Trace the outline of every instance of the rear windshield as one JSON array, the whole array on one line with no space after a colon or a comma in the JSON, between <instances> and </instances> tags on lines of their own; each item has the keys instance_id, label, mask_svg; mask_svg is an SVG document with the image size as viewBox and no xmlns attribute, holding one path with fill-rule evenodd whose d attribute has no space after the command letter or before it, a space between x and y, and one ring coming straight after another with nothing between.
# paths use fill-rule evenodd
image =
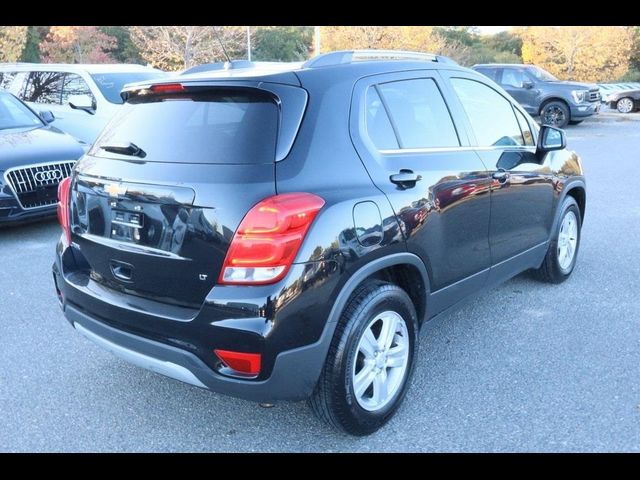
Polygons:
<instances>
[{"instance_id":1,"label":"rear windshield","mask_svg":"<svg viewBox=\"0 0 640 480\"><path fill-rule=\"evenodd\" d=\"M176 163L237 164L256 164L273 163L275 159L276 142L278 123L278 108L271 96L256 90L227 90L217 89L195 94L191 93L176 95L154 95L148 98L134 97L124 105L106 127L96 143L96 147L127 144L132 143L146 153L143 160ZM94 147L95 154L99 156L112 156L113 154Z\"/></svg>"}]
</instances>

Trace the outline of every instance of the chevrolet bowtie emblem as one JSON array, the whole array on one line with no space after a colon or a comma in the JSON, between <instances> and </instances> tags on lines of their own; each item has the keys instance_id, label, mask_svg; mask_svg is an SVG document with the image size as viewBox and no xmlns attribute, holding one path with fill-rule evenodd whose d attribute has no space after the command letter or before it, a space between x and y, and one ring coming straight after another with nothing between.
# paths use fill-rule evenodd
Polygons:
<instances>
[{"instance_id":1,"label":"chevrolet bowtie emblem","mask_svg":"<svg viewBox=\"0 0 640 480\"><path fill-rule=\"evenodd\" d=\"M120 195L124 195L127 191L127 187L121 184L111 183L113 184L105 184L104 187L104 191L109 194L110 197L117 197Z\"/></svg>"}]
</instances>

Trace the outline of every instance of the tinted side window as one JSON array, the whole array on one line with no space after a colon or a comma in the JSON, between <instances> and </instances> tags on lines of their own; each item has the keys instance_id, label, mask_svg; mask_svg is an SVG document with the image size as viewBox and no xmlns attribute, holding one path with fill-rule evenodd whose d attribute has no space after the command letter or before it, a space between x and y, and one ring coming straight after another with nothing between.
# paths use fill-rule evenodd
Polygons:
<instances>
[{"instance_id":1,"label":"tinted side window","mask_svg":"<svg viewBox=\"0 0 640 480\"><path fill-rule=\"evenodd\" d=\"M507 99L491 88L477 81L460 78L452 78L451 82L459 98L474 131L478 146L484 147L489 146L509 146L524 145L523 137L511 103Z\"/></svg>"},{"instance_id":2,"label":"tinted side window","mask_svg":"<svg viewBox=\"0 0 640 480\"><path fill-rule=\"evenodd\" d=\"M381 150L388 149L398 149L398 143L391 124L384 106L379 96L375 87L370 87L367 92L366 97L366 126L368 134L376 147Z\"/></svg>"},{"instance_id":3,"label":"tinted side window","mask_svg":"<svg viewBox=\"0 0 640 480\"><path fill-rule=\"evenodd\" d=\"M48 104L61 104L62 81L65 74L60 72L31 72L28 77L23 99L29 102Z\"/></svg>"},{"instance_id":4,"label":"tinted side window","mask_svg":"<svg viewBox=\"0 0 640 480\"><path fill-rule=\"evenodd\" d=\"M474 68L477 72L482 74L495 81L496 79L496 75L497 69L480 67L481 68Z\"/></svg>"},{"instance_id":5,"label":"tinted side window","mask_svg":"<svg viewBox=\"0 0 640 480\"><path fill-rule=\"evenodd\" d=\"M515 69L504 69L502 74L502 78L500 84L506 86L517 88L523 88L524 75L523 71Z\"/></svg>"},{"instance_id":6,"label":"tinted side window","mask_svg":"<svg viewBox=\"0 0 640 480\"><path fill-rule=\"evenodd\" d=\"M415 148L454 147L460 144L452 119L442 96L435 82L431 79L416 79L386 83L378 86L380 94L387 108L398 137L399 148Z\"/></svg>"},{"instance_id":7,"label":"tinted side window","mask_svg":"<svg viewBox=\"0 0 640 480\"><path fill-rule=\"evenodd\" d=\"M11 85L13 80L18 72L0 72L0 89L3 89L8 90Z\"/></svg>"},{"instance_id":8,"label":"tinted side window","mask_svg":"<svg viewBox=\"0 0 640 480\"><path fill-rule=\"evenodd\" d=\"M520 128L522 132L524 141L524 145L530 146L534 146L535 142L534 137L529 124L523 114L516 109L514 109Z\"/></svg>"},{"instance_id":9,"label":"tinted side window","mask_svg":"<svg viewBox=\"0 0 640 480\"><path fill-rule=\"evenodd\" d=\"M27 75L27 72L10 72L4 74L11 76L7 78L6 84L1 87L4 88L15 95L24 100L23 89Z\"/></svg>"},{"instance_id":10,"label":"tinted side window","mask_svg":"<svg viewBox=\"0 0 640 480\"><path fill-rule=\"evenodd\" d=\"M69 101L69 97L73 95L87 95L91 97L93 103L95 104L95 99L87 83L80 75L69 73L65 75L62 92L62 104L66 105Z\"/></svg>"}]
</instances>

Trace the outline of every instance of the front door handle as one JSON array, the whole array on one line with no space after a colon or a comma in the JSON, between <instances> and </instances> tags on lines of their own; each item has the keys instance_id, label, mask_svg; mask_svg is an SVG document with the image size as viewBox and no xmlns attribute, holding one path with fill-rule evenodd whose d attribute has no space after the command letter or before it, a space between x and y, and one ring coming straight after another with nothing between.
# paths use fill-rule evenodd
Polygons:
<instances>
[{"instance_id":1,"label":"front door handle","mask_svg":"<svg viewBox=\"0 0 640 480\"><path fill-rule=\"evenodd\" d=\"M402 189L412 188L415 187L416 183L422 179L421 175L415 173L409 169L401 169L398 174L394 174L389 177L391 182L397 185Z\"/></svg>"},{"instance_id":2,"label":"front door handle","mask_svg":"<svg viewBox=\"0 0 640 480\"><path fill-rule=\"evenodd\" d=\"M492 174L492 178L497 180L501 183L502 183L506 182L509 177L509 172L508 172L503 169L499 169Z\"/></svg>"}]
</instances>

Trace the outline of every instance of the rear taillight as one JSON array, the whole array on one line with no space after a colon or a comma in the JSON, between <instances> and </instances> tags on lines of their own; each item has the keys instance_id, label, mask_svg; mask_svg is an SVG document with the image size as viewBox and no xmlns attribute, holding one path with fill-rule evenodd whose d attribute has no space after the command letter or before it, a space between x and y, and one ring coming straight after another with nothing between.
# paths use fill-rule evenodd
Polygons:
<instances>
[{"instance_id":1,"label":"rear taillight","mask_svg":"<svg viewBox=\"0 0 640 480\"><path fill-rule=\"evenodd\" d=\"M273 283L283 278L289 269L315 216L325 203L323 199L315 195L307 193L287 193L266 198L253 207L243 219L234 236L226 256L218 281L222 284L239 284L252 285Z\"/></svg>"},{"instance_id":2,"label":"rear taillight","mask_svg":"<svg viewBox=\"0 0 640 480\"><path fill-rule=\"evenodd\" d=\"M71 180L69 176L60 182L58 186L58 192L57 215L58 219L63 231L67 247L71 242L71 236L70 221L69 208L70 194Z\"/></svg>"}]
</instances>

